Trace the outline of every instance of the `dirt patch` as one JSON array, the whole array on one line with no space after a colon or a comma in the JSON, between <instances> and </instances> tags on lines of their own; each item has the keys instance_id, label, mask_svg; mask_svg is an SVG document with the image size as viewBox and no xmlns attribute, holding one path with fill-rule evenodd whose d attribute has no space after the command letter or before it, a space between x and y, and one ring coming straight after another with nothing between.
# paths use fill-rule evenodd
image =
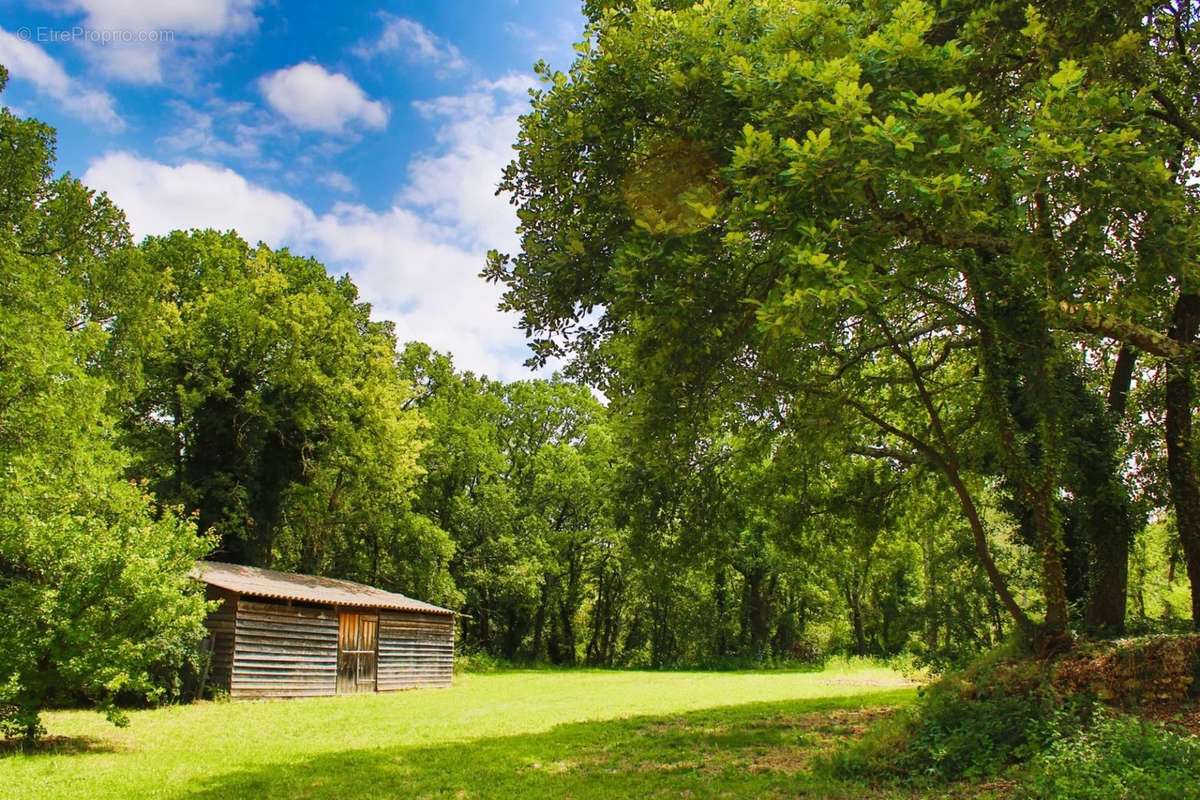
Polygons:
<instances>
[{"instance_id":1,"label":"dirt patch","mask_svg":"<svg viewBox=\"0 0 1200 800\"><path fill-rule=\"evenodd\" d=\"M761 750L751 758L748 767L753 772L772 772L792 775L809 770L816 756L825 751L830 743L850 737L860 736L877 721L894 713L895 709L890 707L873 707L864 709L818 712L790 717L777 717L762 723L801 737L802 742Z\"/></svg>"},{"instance_id":2,"label":"dirt patch","mask_svg":"<svg viewBox=\"0 0 1200 800\"><path fill-rule=\"evenodd\" d=\"M869 708L816 712L790 717L779 717L772 721L775 727L781 726L807 733L822 734L832 736L857 736L862 734L877 721L894 713L896 708L888 706L877 706Z\"/></svg>"},{"instance_id":3,"label":"dirt patch","mask_svg":"<svg viewBox=\"0 0 1200 800\"><path fill-rule=\"evenodd\" d=\"M18 754L29 755L66 755L101 752L115 752L123 748L117 746L112 741L91 737L45 736L38 739L36 743L29 745L20 739L0 739L0 758Z\"/></svg>"},{"instance_id":4,"label":"dirt patch","mask_svg":"<svg viewBox=\"0 0 1200 800\"><path fill-rule=\"evenodd\" d=\"M874 688L907 688L920 685L918 681L911 680L902 676L895 676L891 677L842 677L825 679L819 682L823 686L840 686Z\"/></svg>"},{"instance_id":5,"label":"dirt patch","mask_svg":"<svg viewBox=\"0 0 1200 800\"><path fill-rule=\"evenodd\" d=\"M814 755L812 747L804 747L792 746L772 749L754 758L749 765L750 772L767 772L791 775L806 771L810 768Z\"/></svg>"},{"instance_id":6,"label":"dirt patch","mask_svg":"<svg viewBox=\"0 0 1200 800\"><path fill-rule=\"evenodd\" d=\"M1144 706L1136 710L1136 715L1144 719L1175 729L1181 729L1194 736L1200 736L1200 705L1193 703L1160 703Z\"/></svg>"}]
</instances>

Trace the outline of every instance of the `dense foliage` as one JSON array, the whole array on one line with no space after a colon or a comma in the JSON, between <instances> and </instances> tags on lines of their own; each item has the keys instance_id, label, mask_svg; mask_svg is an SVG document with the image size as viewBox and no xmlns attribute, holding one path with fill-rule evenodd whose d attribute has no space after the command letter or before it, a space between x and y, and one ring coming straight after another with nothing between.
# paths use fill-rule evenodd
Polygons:
<instances>
[{"instance_id":1,"label":"dense foliage","mask_svg":"<svg viewBox=\"0 0 1200 800\"><path fill-rule=\"evenodd\" d=\"M1013 647L997 649L921 691L916 703L883 722L858 740L825 758L823 766L835 775L873 780L887 779L918 785L1003 774L1020 778L1019 798L1132 798L1142 796L1189 798L1197 796L1196 771L1200 738L1180 725L1154 723L1108 708L1097 698L1177 702L1185 692L1166 687L1190 684L1195 665L1195 637L1156 637L1094 644L1097 653L1073 653L1057 660L1039 661L1016 657ZM1099 686L1096 692L1081 691L1079 680ZM1115 668L1098 653L1120 663Z\"/></svg>"},{"instance_id":2,"label":"dense foliage","mask_svg":"<svg viewBox=\"0 0 1200 800\"><path fill-rule=\"evenodd\" d=\"M121 213L70 177L52 178L53 132L37 121L20 119L0 109L0 172L5 176L0 204L0 732L32 738L39 733L39 710L61 696L83 696L120 718L113 703L120 695L158 695L163 667L180 667L201 630L205 603L185 575L210 545L174 508L155 510L145 489L122 478L130 459L118 447L108 404L111 385L102 368L111 339L110 308L121 300L118 288L128 236Z\"/></svg>"},{"instance_id":3,"label":"dense foliage","mask_svg":"<svg viewBox=\"0 0 1200 800\"><path fill-rule=\"evenodd\" d=\"M1112 634L1125 628L1129 548L1146 514L1173 515L1200 619L1200 539L1195 536L1196 467L1191 438L1195 244L1193 6L1189 3L981 3L745 1L689 4L644 1L593 4L591 26L568 73L543 72L548 86L536 93L503 185L520 209L522 252L491 255L486 276L507 286L506 301L537 339L535 361L566 354L575 372L601 385L617 411L636 421L642 442L665 442L697 458L726 436L765 426L777 440L829 438L851 464L881 458L894 471L931 472L955 498L977 562L1012 625L1047 652L1067 645L1071 627ZM1021 586L1000 566L989 504L1015 523L1015 541L1031 561L1035 586ZM1137 388L1138 415L1128 414L1132 386Z\"/></svg>"},{"instance_id":4,"label":"dense foliage","mask_svg":"<svg viewBox=\"0 0 1200 800\"><path fill-rule=\"evenodd\" d=\"M1185 627L1200 619L1200 478L1192 435L1200 296L1194 292L1200 80L1192 3L753 0L700 2L587 2L590 24L568 73L546 69L501 186L519 209L521 252L490 255L484 277L501 283L534 343L534 364L565 357L568 373L505 383L456 369L451 355L397 340L345 276L331 276L319 262L214 230L194 230L133 242L120 211L70 177L53 177L53 133L38 121L0 115L0 670L0 724L31 736L45 703L85 697L110 708L118 695L163 696L195 641L204 609L185 573L198 556L358 580L462 610L460 648L492 658L564 664L715 667L819 660L832 653L911 657L942 668L1013 638L1053 655L1082 636ZM998 697L993 705L923 707L921 748L940 757L995 745L981 772L1028 745L1030 700Z\"/></svg>"},{"instance_id":5,"label":"dense foliage","mask_svg":"<svg viewBox=\"0 0 1200 800\"><path fill-rule=\"evenodd\" d=\"M1200 755L1200 741L1197 737L1127 717L1104 713L1094 720L1089 728L1050 742L1047 748L1032 760L1032 773L1027 789L1027 797L1048 800L1121 800L1140 797L1169 797L1178 800L1194 800L1200 796L1195 771Z\"/></svg>"}]
</instances>

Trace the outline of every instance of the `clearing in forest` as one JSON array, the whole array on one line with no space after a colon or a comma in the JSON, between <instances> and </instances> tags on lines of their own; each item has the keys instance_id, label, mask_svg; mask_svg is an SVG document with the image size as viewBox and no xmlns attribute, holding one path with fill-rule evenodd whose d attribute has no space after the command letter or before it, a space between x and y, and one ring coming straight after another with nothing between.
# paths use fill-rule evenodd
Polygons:
<instances>
[{"instance_id":1,"label":"clearing in forest","mask_svg":"<svg viewBox=\"0 0 1200 800\"><path fill-rule=\"evenodd\" d=\"M0 754L0 796L18 798L305 798L447 797L452 798L771 797L913 797L911 792L874 789L833 780L811 770L814 757L915 696L915 689L898 674L882 668L842 666L819 672L739 672L727 673L533 670L458 676L454 688L302 700L194 704L134 712L128 727L116 730L93 712L58 712L47 715L48 743L42 752Z\"/></svg>"}]
</instances>

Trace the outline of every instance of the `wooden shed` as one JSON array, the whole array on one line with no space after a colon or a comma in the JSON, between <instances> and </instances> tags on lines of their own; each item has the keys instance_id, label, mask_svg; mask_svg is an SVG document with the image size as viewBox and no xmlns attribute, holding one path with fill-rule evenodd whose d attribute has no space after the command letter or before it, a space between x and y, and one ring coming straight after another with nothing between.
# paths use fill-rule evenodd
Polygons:
<instances>
[{"instance_id":1,"label":"wooden shed","mask_svg":"<svg viewBox=\"0 0 1200 800\"><path fill-rule=\"evenodd\" d=\"M208 684L225 689L233 698L318 696L433 686L449 686L452 680L455 612L416 600L355 582L214 562L199 561L193 575L206 584L207 598L221 603L207 618L211 655Z\"/></svg>"}]
</instances>

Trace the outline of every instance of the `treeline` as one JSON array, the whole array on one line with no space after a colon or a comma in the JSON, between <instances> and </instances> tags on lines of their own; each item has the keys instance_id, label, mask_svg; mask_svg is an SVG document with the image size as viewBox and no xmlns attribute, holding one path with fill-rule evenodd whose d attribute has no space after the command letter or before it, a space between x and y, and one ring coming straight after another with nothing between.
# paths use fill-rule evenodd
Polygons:
<instances>
[{"instance_id":1,"label":"treeline","mask_svg":"<svg viewBox=\"0 0 1200 800\"><path fill-rule=\"evenodd\" d=\"M565 356L569 377L503 383L456 370L449 355L398 343L345 277L332 278L320 263L214 231L189 231L133 242L119 208L53 169L53 132L39 122L0 114L0 624L0 718L11 732L37 731L37 710L64 690L114 709L120 697L174 693L205 609L185 573L199 556L364 581L462 610L460 648L506 659L635 666L710 665L906 652L939 665L964 659L1014 633L1046 655L1071 646L1074 637L1194 624L1200 608L1200 476L1193 431L1198 343L1196 152L1200 127L1189 4L1086 5L1060 19L1026 3L795 3L779 0L700 4L589 2L587 40L568 74L545 72L501 187L519 206L522 253L490 255L484 277L506 286L505 307L520 312L537 364Z\"/></svg>"},{"instance_id":2,"label":"treeline","mask_svg":"<svg viewBox=\"0 0 1200 800\"><path fill-rule=\"evenodd\" d=\"M206 609L186 572L203 557L359 580L462 610L460 648L511 660L594 665L709 665L817 658L836 652L885 655L915 648L933 658L949 659L996 640L1005 628L978 570L962 554L961 526L933 483L900 470L854 465L820 439L800 441L764 426L713 432L702 454L648 436L628 406L603 404L583 385L558 378L503 383L456 370L449 356L416 343L399 348L389 323L374 320L348 277L334 278L314 260L249 244L233 233L194 230L133 242L120 210L69 176L54 176L54 131L4 110L0 115L4 267L0 282L0 594L3 604L0 706L8 733L31 734L44 704L89 698L120 719L119 700L180 697Z\"/></svg>"},{"instance_id":3,"label":"treeline","mask_svg":"<svg viewBox=\"0 0 1200 800\"><path fill-rule=\"evenodd\" d=\"M568 72L545 68L501 188L519 208L521 251L491 254L485 277L507 288L503 307L520 313L538 362L565 356L574 375L596 383L639 432L685 464L706 464L725 437L764 436L773 464L790 441L799 452L820 452L848 490L864 475L924 475L954 501L963 546L1020 639L1045 656L1071 647L1075 637L1120 635L1144 610L1130 616L1131 561L1148 519L1171 527L1170 574L1190 576L1190 617L1200 623L1200 473L1194 429L1200 305L1196 287L1200 71L1193 3L901 2L861 3L754 0L726 3L608 0L586 4L590 25ZM783 489L801 499L813 491L799 468L786 471ZM838 540L844 544L872 529L864 517ZM853 585L841 593L848 608L858 605ZM807 521L824 506L809 499Z\"/></svg>"}]
</instances>

